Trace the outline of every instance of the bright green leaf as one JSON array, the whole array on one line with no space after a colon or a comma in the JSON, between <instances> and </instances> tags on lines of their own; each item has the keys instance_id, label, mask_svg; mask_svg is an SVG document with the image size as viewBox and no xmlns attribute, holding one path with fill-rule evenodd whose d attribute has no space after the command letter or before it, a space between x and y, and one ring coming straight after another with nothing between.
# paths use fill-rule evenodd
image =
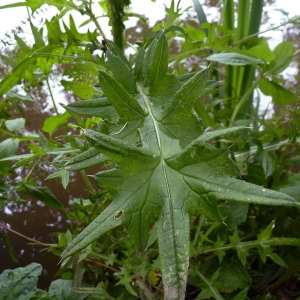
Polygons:
<instances>
[{"instance_id":1,"label":"bright green leaf","mask_svg":"<svg viewBox=\"0 0 300 300\"><path fill-rule=\"evenodd\" d=\"M269 72L276 75L280 73L286 69L288 67L292 60L293 56L293 46L291 42L289 41L284 41L276 46L274 50L275 58L271 63L269 67Z\"/></svg>"},{"instance_id":2,"label":"bright green leaf","mask_svg":"<svg viewBox=\"0 0 300 300\"><path fill-rule=\"evenodd\" d=\"M98 66L90 62L85 62L83 63L74 63L68 66L65 70L63 75L65 79L61 80L61 84L68 90L72 91L78 96L82 99L91 99L95 91L93 86L97 82L98 70Z\"/></svg>"},{"instance_id":3,"label":"bright green leaf","mask_svg":"<svg viewBox=\"0 0 300 300\"><path fill-rule=\"evenodd\" d=\"M259 37L258 43L254 46L247 50L249 52L258 58L264 61L264 62L268 62L272 61L275 57L275 54L270 50L267 39L263 37L261 37L260 39Z\"/></svg>"},{"instance_id":4,"label":"bright green leaf","mask_svg":"<svg viewBox=\"0 0 300 300\"><path fill-rule=\"evenodd\" d=\"M48 133L52 135L57 128L58 127L66 123L70 116L68 112L65 112L65 113L61 115L51 116L45 119L44 124L42 128L43 131Z\"/></svg>"},{"instance_id":5,"label":"bright green leaf","mask_svg":"<svg viewBox=\"0 0 300 300\"><path fill-rule=\"evenodd\" d=\"M265 95L272 96L272 98L275 104L279 105L283 105L288 104L295 102L297 98L295 94L291 91L286 89L285 88L274 81L270 81L270 80L266 78L262 78L262 79L259 84L260 89Z\"/></svg>"}]
</instances>

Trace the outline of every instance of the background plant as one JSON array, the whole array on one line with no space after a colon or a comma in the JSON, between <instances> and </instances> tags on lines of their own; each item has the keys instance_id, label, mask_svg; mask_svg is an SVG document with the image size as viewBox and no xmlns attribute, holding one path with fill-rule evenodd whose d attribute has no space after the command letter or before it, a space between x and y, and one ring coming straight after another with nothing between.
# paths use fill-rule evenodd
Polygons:
<instances>
[{"instance_id":1,"label":"background plant","mask_svg":"<svg viewBox=\"0 0 300 300\"><path fill-rule=\"evenodd\" d=\"M280 44L272 53L264 39L253 36L242 43L234 39L233 28L227 24L232 18L231 1L226 1L224 12L224 26L202 24L203 30L193 29L178 18L183 11L173 3L167 10L167 21L154 29L164 29L172 25L169 35L169 43L175 37L185 38L180 44L183 50L169 59L169 67L174 69L175 75L183 74L189 58L195 53L203 59L213 52L208 58L213 64L208 75L208 80L223 81L222 64L226 65L225 75L233 72L234 76L225 76L225 89L208 81L212 93L201 102L196 101L194 108L203 121L203 130L208 126L218 129L237 124L253 126L253 130L242 131L239 135L231 135L225 140L216 135L215 146L218 150L230 146L232 154L245 180L278 190L284 177L286 183L283 190L297 197L298 175L291 173L291 167L298 163L299 110L294 96L280 85L280 73L288 64L294 54L289 43ZM191 218L191 246L192 266L200 264L201 268L191 268L188 283L201 291L198 299L211 297L232 299L233 295L241 298L258 292L253 288L258 281L262 286L268 282L274 282L274 290L296 272L289 266L284 273L282 265L293 266L298 254L292 256L293 248L284 248L287 254L274 252L272 246L285 244L297 245L298 241L291 239L271 239L272 226L274 236L295 236L291 228L297 228L298 217L295 210L258 207L224 202L219 208L221 217L226 217L227 229L220 220L212 222L204 216ZM104 61L104 56L91 54L97 49L106 49L97 38L101 28L92 33L80 34L71 16L68 23L60 27L57 17L48 22L48 37L45 43L43 33L32 26L35 39L35 43L32 48L17 38L21 53L14 62L4 55L2 59L15 69L2 82L1 93L6 92L22 78L26 79L27 91L34 83L50 76L51 65L61 62L65 63L65 72L73 81L62 81L63 85L85 100L95 95L95 99L68 105L68 113L49 118L43 125L44 134L26 139L40 142L29 147L32 153L15 157L19 162L11 169L7 163L5 169L9 172L21 166L32 164L31 171L36 165L36 158L44 159L55 154L54 166L61 167L69 160L69 156L87 150L90 160L83 161L85 167L104 160L96 151L90 150L75 127L72 135L61 135L61 142L53 138L58 127L67 125L71 116L81 128L97 128L103 110L97 109L106 102L97 100L103 91L97 87L93 90L92 85L97 82L97 70L113 71L118 63L126 63L122 55L111 47L107 54L108 64ZM96 285L98 272L82 260L89 255L94 260L99 260L99 252L108 252L100 258L111 264L120 264L124 267L119 274L119 280L131 293L136 293L130 283L136 278L144 278L143 282L137 281L140 294L150 298L149 289L145 282L158 283L160 277L156 243L138 260L139 254L132 250L132 241L122 245L122 228L113 232L115 243L111 243L112 236L101 238L100 243L94 243L90 250L82 254L77 268L70 266L78 286L82 280ZM72 205L77 209L68 217L80 221L83 225L89 223L110 203L111 199L97 194L84 171L80 171L90 191L89 200L78 200ZM263 92L271 94L275 102L284 105L284 117L279 115L271 120L261 119L251 96L255 86L260 87ZM36 186L28 175L16 186L61 209L63 207L43 187ZM10 161L20 139L19 134L14 134L12 139L4 140L3 149L10 149L9 153L1 152ZM88 1L78 5L67 1L64 8L60 7L62 16L67 10L75 9L92 16ZM24 126L24 120L17 119L5 124L5 133L11 135ZM106 133L110 130L125 136L128 129L126 123L110 124L111 128L98 128ZM264 282L259 274L268 273L269 258L278 264L269 266L280 270L276 278L266 277ZM59 252L70 240L69 235L60 234L59 244L51 247ZM239 78L253 78L253 65L260 74L250 86L235 80ZM60 176L65 187L68 183L69 171L61 170L50 177ZM25 101L20 95L7 92L7 99ZM201 7L195 2L200 24L205 20ZM112 273L101 277L107 282L118 279ZM144 48L150 44L152 37L144 35ZM238 283L229 287L224 286L225 278ZM241 40L258 30L251 31L240 33ZM238 276L229 277L232 264ZM81 230L79 223L71 229L74 233ZM42 3L29 4L35 11ZM113 113L111 107L105 103L107 114ZM253 270L250 277L245 274L244 268ZM120 75L116 71L112 74L120 81ZM287 104L294 102L294 108L289 108ZM263 267L256 267L258 261L262 262ZM202 59L203 68L209 63ZM284 64L279 58L285 55ZM199 67L195 65L192 70L198 71ZM107 285L107 290L112 294L112 289ZM81 168L83 160L76 166ZM231 251L237 248L237 255ZM45 132L51 135L45 138ZM8 192L8 185L3 185ZM229 86L235 86L230 91ZM290 125L290 131L285 125Z\"/></svg>"}]
</instances>

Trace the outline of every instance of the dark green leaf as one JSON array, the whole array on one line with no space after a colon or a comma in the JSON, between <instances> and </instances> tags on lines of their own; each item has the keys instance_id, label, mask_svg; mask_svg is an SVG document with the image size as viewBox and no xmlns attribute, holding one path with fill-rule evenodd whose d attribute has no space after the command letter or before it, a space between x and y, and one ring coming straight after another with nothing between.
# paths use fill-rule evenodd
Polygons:
<instances>
[{"instance_id":1,"label":"dark green leaf","mask_svg":"<svg viewBox=\"0 0 300 300\"><path fill-rule=\"evenodd\" d=\"M114 108L111 104L107 99L108 98L96 98L98 99L89 100L74 102L66 106L62 104L61 105L67 110L71 112L88 116L99 116L103 118L103 119L107 119L112 121L116 121L117 117L117 114Z\"/></svg>"},{"instance_id":2,"label":"dark green leaf","mask_svg":"<svg viewBox=\"0 0 300 300\"><path fill-rule=\"evenodd\" d=\"M178 80L175 76L167 74L168 66L168 48L165 35L158 33L152 40L145 54L140 56L137 68L137 94L132 97L126 89L114 78L104 72L100 72L99 78L102 89L107 99L114 107L119 116L119 122L115 124L107 122L107 133L84 129L84 134L89 143L98 151L109 157L112 162L111 169L100 171L95 178L100 187L110 192L114 199L108 207L85 229L70 243L62 255L63 260L81 250L97 239L105 232L122 224L126 227L135 244L142 251L148 244L150 226L156 221L161 266L166 299L180 299L184 297L187 277L189 255L190 215L203 214L214 220L223 221L218 208L218 201L222 200L271 205L298 205L294 199L286 195L235 178L238 174L236 165L229 157L229 148L215 148L210 141L223 135L231 135L245 129L244 127L234 127L208 132L204 132L195 115L194 104L205 91L207 78L207 69ZM245 263L249 247L241 248L236 245L241 242L237 233L235 239L230 239L237 248L239 258ZM208 288L213 295L220 298L216 288L207 281ZM243 216L231 223L238 223L244 218L245 210L243 210ZM89 149L88 160L93 156L93 151Z\"/></svg>"},{"instance_id":3,"label":"dark green leaf","mask_svg":"<svg viewBox=\"0 0 300 300\"><path fill-rule=\"evenodd\" d=\"M58 280L53 281L50 286L49 289L49 293L53 294L51 295L56 295L57 299L62 300L82 300L86 298L87 296L86 294L80 293L80 294L73 291L73 282L74 281L70 280L56 279Z\"/></svg>"},{"instance_id":4,"label":"dark green leaf","mask_svg":"<svg viewBox=\"0 0 300 300\"><path fill-rule=\"evenodd\" d=\"M5 270L1 273L0 278L0 298L7 300L24 300L29 299L31 295L35 293L37 286L38 278L42 271L42 265L35 263L31 263L25 267L19 268L12 270Z\"/></svg>"},{"instance_id":5,"label":"dark green leaf","mask_svg":"<svg viewBox=\"0 0 300 300\"><path fill-rule=\"evenodd\" d=\"M114 107L119 115L127 120L131 120L138 119L142 118L146 113L135 98L131 97L127 91L125 90L123 86L105 72L99 71L99 78L100 84L104 92L108 99Z\"/></svg>"},{"instance_id":6,"label":"dark green leaf","mask_svg":"<svg viewBox=\"0 0 300 300\"><path fill-rule=\"evenodd\" d=\"M221 292L230 293L239 289L247 288L247 287L251 285L251 277L245 268L240 264L236 264L225 262L221 265L221 267L219 271L218 277L216 281L216 285L217 289Z\"/></svg>"},{"instance_id":7,"label":"dark green leaf","mask_svg":"<svg viewBox=\"0 0 300 300\"><path fill-rule=\"evenodd\" d=\"M123 87L130 94L135 94L136 92L136 86L134 77L132 72L130 68L126 62L121 57L113 55L110 51L107 51L108 66L109 68L112 72L115 78Z\"/></svg>"},{"instance_id":8,"label":"dark green leaf","mask_svg":"<svg viewBox=\"0 0 300 300\"><path fill-rule=\"evenodd\" d=\"M101 153L97 150L94 148L90 148L90 149L78 155L67 162L64 167L66 170L71 171L79 170L87 168L93 166L97 165L106 161L110 159L109 158Z\"/></svg>"},{"instance_id":9,"label":"dark green leaf","mask_svg":"<svg viewBox=\"0 0 300 300\"><path fill-rule=\"evenodd\" d=\"M64 207L48 188L46 187L33 186L26 184L24 184L25 191L32 196L44 203L50 206L55 208L64 210Z\"/></svg>"}]
</instances>

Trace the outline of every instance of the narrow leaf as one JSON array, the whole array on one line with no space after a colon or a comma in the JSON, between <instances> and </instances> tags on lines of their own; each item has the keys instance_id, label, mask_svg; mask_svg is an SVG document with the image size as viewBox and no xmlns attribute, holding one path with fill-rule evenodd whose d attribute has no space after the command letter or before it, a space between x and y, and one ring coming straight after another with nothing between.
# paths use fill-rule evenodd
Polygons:
<instances>
[{"instance_id":1,"label":"narrow leaf","mask_svg":"<svg viewBox=\"0 0 300 300\"><path fill-rule=\"evenodd\" d=\"M135 160L138 158L142 158L146 160L151 161L153 157L145 151L129 143L98 132L91 130L84 130L84 134L87 139L91 144L95 148L114 160L120 164L125 158L129 160ZM153 158L154 163L157 162Z\"/></svg>"},{"instance_id":2,"label":"narrow leaf","mask_svg":"<svg viewBox=\"0 0 300 300\"><path fill-rule=\"evenodd\" d=\"M109 230L114 228L122 224L123 218L122 213L126 211L126 204L114 201L87 227L69 244L62 254L62 260L78 252L86 247L91 243L100 237L101 235Z\"/></svg>"},{"instance_id":3,"label":"narrow leaf","mask_svg":"<svg viewBox=\"0 0 300 300\"><path fill-rule=\"evenodd\" d=\"M166 114L165 118L172 113L179 110L183 110L186 105L190 110L196 100L199 99L199 95L204 89L206 85L207 75L207 69L205 70L197 73L191 78L176 92L174 96L170 99L166 109Z\"/></svg>"},{"instance_id":4,"label":"narrow leaf","mask_svg":"<svg viewBox=\"0 0 300 300\"><path fill-rule=\"evenodd\" d=\"M108 50L106 54L107 56L109 69L113 72L115 78L123 87L129 94L136 94L136 86L134 77L132 72L127 63L120 57L111 54Z\"/></svg>"},{"instance_id":5,"label":"narrow leaf","mask_svg":"<svg viewBox=\"0 0 300 300\"><path fill-rule=\"evenodd\" d=\"M213 54L207 57L206 59L210 61L214 61L222 64L236 66L240 66L263 63L263 61L259 59L241 54L237 53L221 53L217 54Z\"/></svg>"},{"instance_id":6,"label":"narrow leaf","mask_svg":"<svg viewBox=\"0 0 300 300\"><path fill-rule=\"evenodd\" d=\"M117 119L117 114L114 108L111 104L107 99L108 98L96 98L98 99L80 101L71 103L67 105L61 104L68 111L83 115L90 116L98 116L104 118L102 119L115 120Z\"/></svg>"},{"instance_id":7,"label":"narrow leaf","mask_svg":"<svg viewBox=\"0 0 300 300\"><path fill-rule=\"evenodd\" d=\"M64 210L64 207L59 201L47 187L33 186L26 184L22 185L24 186L26 192L42 202L50 206L55 208Z\"/></svg>"},{"instance_id":8,"label":"narrow leaf","mask_svg":"<svg viewBox=\"0 0 300 300\"><path fill-rule=\"evenodd\" d=\"M128 120L132 120L141 118L145 116L145 112L137 101L137 100L130 96L127 92L121 85L105 72L99 71L99 78L100 84L105 94L118 113L120 117L122 117Z\"/></svg>"},{"instance_id":9,"label":"narrow leaf","mask_svg":"<svg viewBox=\"0 0 300 300\"><path fill-rule=\"evenodd\" d=\"M94 148L91 148L86 151L78 155L71 159L65 164L64 169L68 170L69 171L81 170L89 167L97 165L106 161L110 159L104 155Z\"/></svg>"},{"instance_id":10,"label":"narrow leaf","mask_svg":"<svg viewBox=\"0 0 300 300\"><path fill-rule=\"evenodd\" d=\"M167 73L168 67L168 49L166 37L163 33L158 38L154 39L149 48L144 60L144 77L146 81L145 84L149 86L149 90L150 94L155 95L153 94L159 93L159 89Z\"/></svg>"}]
</instances>

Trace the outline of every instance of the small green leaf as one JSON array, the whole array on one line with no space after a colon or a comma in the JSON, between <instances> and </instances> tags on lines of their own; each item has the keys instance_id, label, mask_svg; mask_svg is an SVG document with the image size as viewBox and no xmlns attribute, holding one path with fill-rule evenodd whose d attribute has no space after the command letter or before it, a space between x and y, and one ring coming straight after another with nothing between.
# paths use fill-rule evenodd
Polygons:
<instances>
[{"instance_id":1,"label":"small green leaf","mask_svg":"<svg viewBox=\"0 0 300 300\"><path fill-rule=\"evenodd\" d=\"M280 105L290 104L296 101L297 99L296 95L291 91L286 89L274 81L266 78L262 78L259 84L260 89L265 95L272 96L272 98L275 104Z\"/></svg>"},{"instance_id":2,"label":"small green leaf","mask_svg":"<svg viewBox=\"0 0 300 300\"><path fill-rule=\"evenodd\" d=\"M274 227L275 226L275 222L274 220L262 231L261 232L258 236L258 241L260 241L261 242L270 238Z\"/></svg>"},{"instance_id":3,"label":"small green leaf","mask_svg":"<svg viewBox=\"0 0 300 300\"><path fill-rule=\"evenodd\" d=\"M264 172L266 177L268 177L273 174L274 168L274 162L271 156L268 152L263 152L262 157L262 163Z\"/></svg>"},{"instance_id":4,"label":"small green leaf","mask_svg":"<svg viewBox=\"0 0 300 300\"><path fill-rule=\"evenodd\" d=\"M270 50L268 42L266 38L262 37L258 39L258 43L254 46L247 50L249 52L258 58L264 61L265 62L269 62L275 59L275 54Z\"/></svg>"},{"instance_id":5,"label":"small green leaf","mask_svg":"<svg viewBox=\"0 0 300 300\"><path fill-rule=\"evenodd\" d=\"M293 56L293 46L291 42L289 41L284 41L276 46L274 50L275 58L270 64L269 68L268 68L270 73L276 75L280 73L286 69L288 67L292 60Z\"/></svg>"},{"instance_id":6,"label":"small green leaf","mask_svg":"<svg viewBox=\"0 0 300 300\"><path fill-rule=\"evenodd\" d=\"M224 223L225 223L227 227L225 228L229 231L235 229L236 229L237 225L238 225L246 220L248 212L248 204L236 202L231 202L233 203L222 203L219 207L220 214L221 214L224 219Z\"/></svg>"},{"instance_id":7,"label":"small green leaf","mask_svg":"<svg viewBox=\"0 0 300 300\"><path fill-rule=\"evenodd\" d=\"M247 56L242 54L236 53L220 53L218 54L213 54L207 57L206 59L210 61L214 61L222 64L236 66L242 66L256 64L261 64L264 62L263 61L257 58L255 58L251 56Z\"/></svg>"},{"instance_id":8,"label":"small green leaf","mask_svg":"<svg viewBox=\"0 0 300 300\"><path fill-rule=\"evenodd\" d=\"M269 257L277 264L282 267L287 267L287 266L285 262L278 254L274 253L270 253L269 255L268 253L268 257Z\"/></svg>"},{"instance_id":9,"label":"small green leaf","mask_svg":"<svg viewBox=\"0 0 300 300\"><path fill-rule=\"evenodd\" d=\"M2 159L14 156L18 148L19 144L19 140L14 138L9 138L0 142L0 159ZM2 174L6 172L8 167L10 163L9 161L4 161L0 162L0 173Z\"/></svg>"},{"instance_id":10,"label":"small green leaf","mask_svg":"<svg viewBox=\"0 0 300 300\"><path fill-rule=\"evenodd\" d=\"M15 92L10 91L5 95L11 99L13 99L15 101L28 101L33 102L34 100L31 96L27 95L26 96Z\"/></svg>"},{"instance_id":11,"label":"small green leaf","mask_svg":"<svg viewBox=\"0 0 300 300\"><path fill-rule=\"evenodd\" d=\"M9 131L17 131L23 128L25 124L25 119L23 118L18 118L16 119L10 120L6 120L5 123L6 126Z\"/></svg>"},{"instance_id":12,"label":"small green leaf","mask_svg":"<svg viewBox=\"0 0 300 300\"><path fill-rule=\"evenodd\" d=\"M66 169L62 169L48 176L46 179L61 178L62 184L65 189L67 188L69 181L69 171L65 170Z\"/></svg>"},{"instance_id":13,"label":"small green leaf","mask_svg":"<svg viewBox=\"0 0 300 300\"><path fill-rule=\"evenodd\" d=\"M101 153L97 150L95 148L91 148L86 151L78 155L71 159L65 164L64 169L68 171L82 170L83 169L93 166L98 165L108 160L109 160L109 158Z\"/></svg>"},{"instance_id":14,"label":"small green leaf","mask_svg":"<svg viewBox=\"0 0 300 300\"><path fill-rule=\"evenodd\" d=\"M244 289L237 294L233 299L234 300L243 300L247 299L248 289L249 288L246 288Z\"/></svg>"},{"instance_id":15,"label":"small green leaf","mask_svg":"<svg viewBox=\"0 0 300 300\"><path fill-rule=\"evenodd\" d=\"M52 135L57 128L58 127L66 123L70 116L71 115L67 112L65 112L65 113L61 115L51 116L46 118L43 125L42 130Z\"/></svg>"}]
</instances>

